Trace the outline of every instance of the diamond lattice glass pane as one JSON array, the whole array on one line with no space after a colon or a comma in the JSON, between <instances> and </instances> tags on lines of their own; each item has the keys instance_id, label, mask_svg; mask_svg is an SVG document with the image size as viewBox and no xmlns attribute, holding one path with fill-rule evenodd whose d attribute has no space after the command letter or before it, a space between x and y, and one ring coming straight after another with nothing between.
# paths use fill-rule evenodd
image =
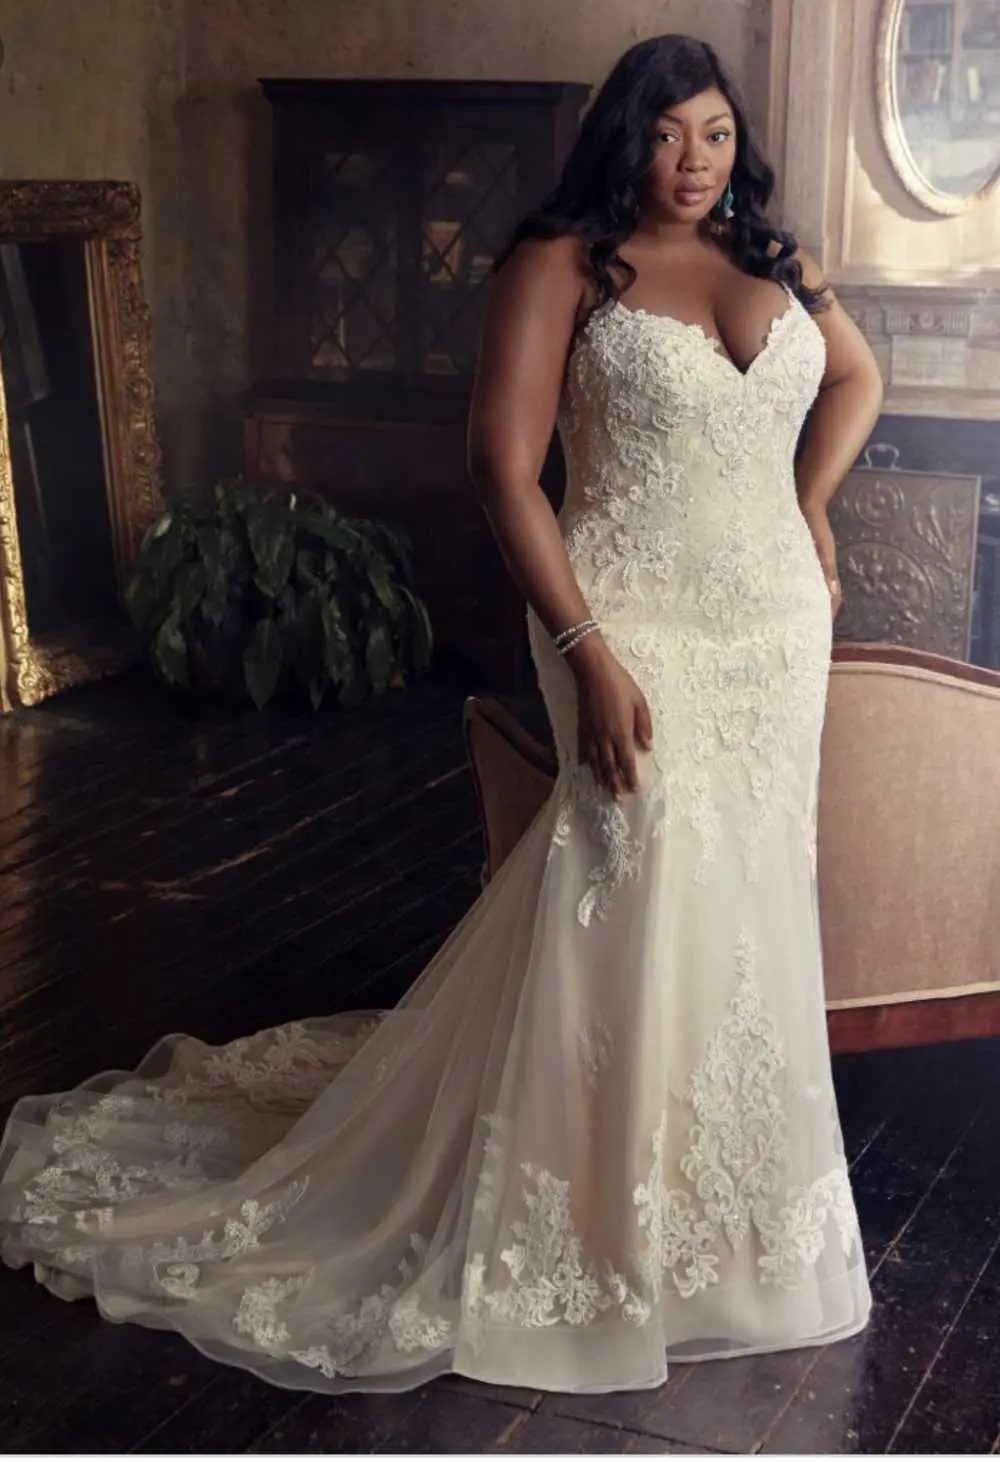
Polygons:
<instances>
[{"instance_id":1,"label":"diamond lattice glass pane","mask_svg":"<svg viewBox=\"0 0 1000 1462\"><path fill-rule=\"evenodd\" d=\"M484 286L516 220L518 203L516 153L511 145L482 143L465 147L453 145L430 148L426 156L422 243L421 347L423 370L433 373L464 374L473 369Z\"/></svg>"},{"instance_id":2,"label":"diamond lattice glass pane","mask_svg":"<svg viewBox=\"0 0 1000 1462\"><path fill-rule=\"evenodd\" d=\"M365 295L344 293L331 293L327 306L315 317L311 339L312 363L315 373L342 378L362 370L391 370L394 365L393 343L385 324Z\"/></svg>"},{"instance_id":3,"label":"diamond lattice glass pane","mask_svg":"<svg viewBox=\"0 0 1000 1462\"><path fill-rule=\"evenodd\" d=\"M360 371L393 370L396 364L393 330L396 315L397 215L387 153L372 152L330 152L319 162L313 186L317 204L313 217L311 245L310 361L314 376L345 378Z\"/></svg>"}]
</instances>

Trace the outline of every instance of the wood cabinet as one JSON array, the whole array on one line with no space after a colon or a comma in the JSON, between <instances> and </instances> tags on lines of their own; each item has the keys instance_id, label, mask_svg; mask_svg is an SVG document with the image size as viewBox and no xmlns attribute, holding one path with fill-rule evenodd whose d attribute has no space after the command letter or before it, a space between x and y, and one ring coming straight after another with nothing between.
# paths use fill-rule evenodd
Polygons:
<instances>
[{"instance_id":1,"label":"wood cabinet","mask_svg":"<svg viewBox=\"0 0 1000 1462\"><path fill-rule=\"evenodd\" d=\"M493 263L518 219L543 200L573 139L588 88L573 84L274 80L261 83L273 113L273 307L270 321L257 321L256 337L265 341L247 406L247 474L261 483L316 489L350 512L395 519L409 530L414 543L417 586L429 605L441 656L460 659L497 687L520 688L525 669L523 606L511 585L464 467L466 418L484 296ZM558 460L553 455L545 483L555 499L560 491Z\"/></svg>"}]
</instances>

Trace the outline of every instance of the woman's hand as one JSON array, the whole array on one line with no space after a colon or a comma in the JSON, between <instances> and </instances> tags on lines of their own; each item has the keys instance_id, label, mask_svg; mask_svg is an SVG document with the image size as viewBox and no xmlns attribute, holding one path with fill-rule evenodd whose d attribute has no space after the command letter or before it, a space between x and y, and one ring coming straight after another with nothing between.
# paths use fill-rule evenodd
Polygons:
<instances>
[{"instance_id":1,"label":"woman's hand","mask_svg":"<svg viewBox=\"0 0 1000 1462\"><path fill-rule=\"evenodd\" d=\"M835 619L840 611L843 601L842 588L838 574L835 538L825 509L809 509L804 508L803 512L825 577L830 595L832 617Z\"/></svg>"},{"instance_id":2,"label":"woman's hand","mask_svg":"<svg viewBox=\"0 0 1000 1462\"><path fill-rule=\"evenodd\" d=\"M624 794L637 791L639 783L636 753L652 748L652 722L646 699L634 680L616 659L598 634L586 637L567 657L577 682L578 700L578 752L580 760L589 766L598 785L617 799Z\"/></svg>"}]
</instances>

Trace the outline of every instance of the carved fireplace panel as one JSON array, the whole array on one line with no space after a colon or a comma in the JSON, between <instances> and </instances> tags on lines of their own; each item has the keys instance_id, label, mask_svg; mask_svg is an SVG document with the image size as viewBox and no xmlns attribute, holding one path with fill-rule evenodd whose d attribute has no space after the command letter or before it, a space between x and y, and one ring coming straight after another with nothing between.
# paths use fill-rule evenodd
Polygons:
<instances>
[{"instance_id":1,"label":"carved fireplace panel","mask_svg":"<svg viewBox=\"0 0 1000 1462\"><path fill-rule=\"evenodd\" d=\"M830 508L830 518L838 546L838 563L844 591L844 607L836 623L835 638L842 641L889 643L917 648L967 661L970 653L980 482L979 477L898 470L896 448L869 447L864 463L849 475ZM876 466L881 456L887 465Z\"/></svg>"},{"instance_id":2,"label":"carved fireplace panel","mask_svg":"<svg viewBox=\"0 0 1000 1462\"><path fill-rule=\"evenodd\" d=\"M0 182L0 621L5 702L29 706L58 691L119 668L136 653L122 607L122 596L143 531L161 510L160 467L149 365L149 320L141 286L138 189L129 184L109 182Z\"/></svg>"}]
</instances>

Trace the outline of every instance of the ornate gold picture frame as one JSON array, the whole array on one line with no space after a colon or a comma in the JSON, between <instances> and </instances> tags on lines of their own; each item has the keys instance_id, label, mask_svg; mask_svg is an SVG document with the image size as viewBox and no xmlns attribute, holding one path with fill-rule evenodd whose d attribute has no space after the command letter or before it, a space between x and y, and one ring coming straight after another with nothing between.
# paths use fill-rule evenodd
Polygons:
<instances>
[{"instance_id":1,"label":"ornate gold picture frame","mask_svg":"<svg viewBox=\"0 0 1000 1462\"><path fill-rule=\"evenodd\" d=\"M89 322L90 369L98 420L94 428L95 452L102 459L107 525L116 591L116 614L89 619L86 613L64 615L62 623L45 625L43 634L33 624L25 577L24 502L19 512L18 482L11 451L12 404L0 378L0 670L6 661L7 700L26 707L69 687L111 673L135 658L135 647L121 603L142 534L162 509L160 454L154 418L150 357L149 311L143 294L140 258L140 195L135 185L119 182L0 181L0 245L29 246L55 240L79 242L81 280Z\"/></svg>"}]
</instances>

